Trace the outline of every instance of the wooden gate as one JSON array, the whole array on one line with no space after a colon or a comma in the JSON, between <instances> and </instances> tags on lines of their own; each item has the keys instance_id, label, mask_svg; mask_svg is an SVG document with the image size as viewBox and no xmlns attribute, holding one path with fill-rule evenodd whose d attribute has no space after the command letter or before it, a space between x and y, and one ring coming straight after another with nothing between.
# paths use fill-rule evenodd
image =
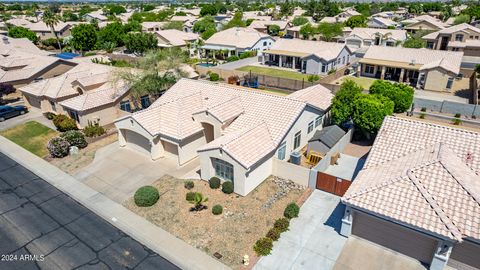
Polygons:
<instances>
[{"instance_id":1,"label":"wooden gate","mask_svg":"<svg viewBox=\"0 0 480 270\"><path fill-rule=\"evenodd\" d=\"M318 172L317 175L316 188L339 196L343 196L349 187L351 183L351 181L346 180L330 175L320 172Z\"/></svg>"}]
</instances>

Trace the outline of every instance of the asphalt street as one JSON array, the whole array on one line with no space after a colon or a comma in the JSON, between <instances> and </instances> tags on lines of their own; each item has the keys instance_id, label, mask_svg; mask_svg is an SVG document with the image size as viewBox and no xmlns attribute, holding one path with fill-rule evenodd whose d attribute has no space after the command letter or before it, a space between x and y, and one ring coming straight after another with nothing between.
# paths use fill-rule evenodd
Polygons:
<instances>
[{"instance_id":1,"label":"asphalt street","mask_svg":"<svg viewBox=\"0 0 480 270\"><path fill-rule=\"evenodd\" d=\"M70 269L140 269L144 270L155 269L167 270L179 268L130 237L45 181L1 153L0 154L0 270L20 269L24 270L35 269L61 270Z\"/></svg>"}]
</instances>

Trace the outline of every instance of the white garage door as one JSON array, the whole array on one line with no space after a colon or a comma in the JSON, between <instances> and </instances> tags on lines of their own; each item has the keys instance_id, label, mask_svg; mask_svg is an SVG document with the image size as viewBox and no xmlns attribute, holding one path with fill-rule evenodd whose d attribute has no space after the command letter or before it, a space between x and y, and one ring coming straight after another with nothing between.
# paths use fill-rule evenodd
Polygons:
<instances>
[{"instance_id":1,"label":"white garage door","mask_svg":"<svg viewBox=\"0 0 480 270\"><path fill-rule=\"evenodd\" d=\"M135 132L128 130L124 130L125 139L127 144L127 147L145 154L150 155L150 143L148 139L141 135Z\"/></svg>"},{"instance_id":2,"label":"white garage door","mask_svg":"<svg viewBox=\"0 0 480 270\"><path fill-rule=\"evenodd\" d=\"M360 48L361 46L361 41L359 40L353 39L349 39L351 40L347 40L346 44L349 46L354 47Z\"/></svg>"}]
</instances>

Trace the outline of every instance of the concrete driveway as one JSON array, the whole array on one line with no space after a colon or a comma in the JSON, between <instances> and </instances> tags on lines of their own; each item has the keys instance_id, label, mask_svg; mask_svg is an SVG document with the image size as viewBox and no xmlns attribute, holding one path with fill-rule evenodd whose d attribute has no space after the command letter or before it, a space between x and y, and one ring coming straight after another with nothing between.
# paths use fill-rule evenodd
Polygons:
<instances>
[{"instance_id":1,"label":"concrete driveway","mask_svg":"<svg viewBox=\"0 0 480 270\"><path fill-rule=\"evenodd\" d=\"M261 258L253 269L259 270L292 269L313 269L317 270L328 269L332 269L347 239L339 234L344 207L340 202L340 197L319 190L315 190L301 208L299 217L293 220L290 226L290 230L282 234L278 242L275 242L271 255Z\"/></svg>"},{"instance_id":2,"label":"concrete driveway","mask_svg":"<svg viewBox=\"0 0 480 270\"><path fill-rule=\"evenodd\" d=\"M31 121L35 121L40 123L54 130L56 130L55 125L54 127L53 122L44 117L41 111L41 110L34 108L30 108L28 113L26 114L7 119L3 122L0 122L0 131L5 130L26 122ZM22 104L14 104L17 105L24 105Z\"/></svg>"},{"instance_id":3,"label":"concrete driveway","mask_svg":"<svg viewBox=\"0 0 480 270\"><path fill-rule=\"evenodd\" d=\"M199 164L198 160L193 160L181 167L177 165L177 160L172 157L168 157L162 158L156 161L152 161L149 156L131 149L119 147L117 142L101 148L97 151L93 162L75 174L74 177L118 203L122 203L134 194L137 189L142 186L151 184L165 175L169 175L180 178L187 174L191 174L199 168Z\"/></svg>"},{"instance_id":4,"label":"concrete driveway","mask_svg":"<svg viewBox=\"0 0 480 270\"><path fill-rule=\"evenodd\" d=\"M428 269L418 261L411 258L365 240L354 236L350 236L341 253L334 267L334 270L425 270Z\"/></svg>"}]
</instances>

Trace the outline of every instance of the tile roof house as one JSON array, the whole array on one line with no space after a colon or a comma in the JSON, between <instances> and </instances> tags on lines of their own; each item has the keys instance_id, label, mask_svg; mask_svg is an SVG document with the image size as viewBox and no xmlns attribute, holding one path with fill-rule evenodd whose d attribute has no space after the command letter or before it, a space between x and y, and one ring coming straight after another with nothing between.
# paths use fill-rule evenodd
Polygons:
<instances>
[{"instance_id":1,"label":"tile roof house","mask_svg":"<svg viewBox=\"0 0 480 270\"><path fill-rule=\"evenodd\" d=\"M349 63L352 56L351 50L344 44L319 41L315 41L296 39L278 39L275 43L269 50L265 51L262 57L262 63L266 65L283 67L292 69L309 74L319 74L326 75L331 69L341 68Z\"/></svg>"},{"instance_id":2,"label":"tile roof house","mask_svg":"<svg viewBox=\"0 0 480 270\"><path fill-rule=\"evenodd\" d=\"M188 43L192 43L198 40L199 36L198 34L185 32L175 29L168 29L166 30L156 31L155 33L157 37L158 41L158 46L161 47L186 47Z\"/></svg>"},{"instance_id":3,"label":"tile roof house","mask_svg":"<svg viewBox=\"0 0 480 270\"><path fill-rule=\"evenodd\" d=\"M336 125L335 125L325 127L321 130L317 130L312 137L308 142L308 147L307 152L313 151L318 153L324 156L333 147L334 147L337 142L347 133Z\"/></svg>"},{"instance_id":4,"label":"tile roof house","mask_svg":"<svg viewBox=\"0 0 480 270\"><path fill-rule=\"evenodd\" d=\"M50 52L44 51L40 49L32 42L26 38L14 38L6 36L2 36L0 42L0 55L7 56L16 52L22 52L39 55L47 56L53 54Z\"/></svg>"},{"instance_id":5,"label":"tile roof house","mask_svg":"<svg viewBox=\"0 0 480 270\"><path fill-rule=\"evenodd\" d=\"M392 47L371 46L367 50L364 56L359 62L360 76L370 77L408 83L413 87L436 91L451 91L455 82L455 78L460 72L460 68L463 56L463 52L442 51L426 49L417 49L398 47Z\"/></svg>"},{"instance_id":6,"label":"tile roof house","mask_svg":"<svg viewBox=\"0 0 480 270\"><path fill-rule=\"evenodd\" d=\"M344 37L339 40L343 40L346 45L352 48L356 48L367 47L372 45L393 47L401 45L407 38L407 32L404 30L388 29L366 28L356 27L350 31L344 32Z\"/></svg>"},{"instance_id":7,"label":"tile roof house","mask_svg":"<svg viewBox=\"0 0 480 270\"><path fill-rule=\"evenodd\" d=\"M333 96L329 90L320 85L300 90L291 95L284 97L232 85L185 79L181 79L147 109L119 119L114 123L119 131L119 145L139 150L151 156L154 160L167 155L176 157L180 166L198 156L200 160L202 179L210 179L213 175L234 183L234 192L245 196L272 173L272 158L288 160L289 154L305 145L315 131L322 128L323 116L329 109Z\"/></svg>"},{"instance_id":8,"label":"tile roof house","mask_svg":"<svg viewBox=\"0 0 480 270\"><path fill-rule=\"evenodd\" d=\"M265 21L267 20L254 20L248 27L248 28L254 29L260 32L268 34L268 27L272 25L276 25L280 27L280 31L284 31L285 32L291 25L289 21L273 20Z\"/></svg>"},{"instance_id":9,"label":"tile roof house","mask_svg":"<svg viewBox=\"0 0 480 270\"><path fill-rule=\"evenodd\" d=\"M368 20L367 25L370 28L380 28L382 29L393 28L391 27L396 28L398 24L394 21L390 19L381 17L372 17Z\"/></svg>"},{"instance_id":10,"label":"tile roof house","mask_svg":"<svg viewBox=\"0 0 480 270\"><path fill-rule=\"evenodd\" d=\"M422 15L413 18L401 21L402 24L405 25L404 29L411 33L414 33L418 31L437 31L445 28L449 26L449 25L445 23L440 20L429 15Z\"/></svg>"},{"instance_id":11,"label":"tile roof house","mask_svg":"<svg viewBox=\"0 0 480 270\"><path fill-rule=\"evenodd\" d=\"M62 75L23 86L19 89L24 96L27 105L38 108L44 113L65 114L70 116L75 119L80 127L86 126L89 121L97 122L101 125L111 124L115 119L128 113L121 109L121 102L129 102L127 97L129 89L125 83L114 79L114 73L116 69L110 66L85 62L79 62L77 66Z\"/></svg>"},{"instance_id":12,"label":"tile roof house","mask_svg":"<svg viewBox=\"0 0 480 270\"><path fill-rule=\"evenodd\" d=\"M443 269L446 264L459 269L471 269L480 267L480 261L476 255L480 254L480 169L480 133L412 120L392 117L386 117L364 166L342 199L343 203L347 205L342 227L342 234L347 235L351 233L409 256L430 265L430 269Z\"/></svg>"},{"instance_id":13,"label":"tile roof house","mask_svg":"<svg viewBox=\"0 0 480 270\"><path fill-rule=\"evenodd\" d=\"M463 51L465 56L480 56L480 29L471 25L464 23L450 27L428 34L422 37L427 43L427 48L438 50L459 51Z\"/></svg>"},{"instance_id":14,"label":"tile roof house","mask_svg":"<svg viewBox=\"0 0 480 270\"><path fill-rule=\"evenodd\" d=\"M93 11L84 15L83 18L88 21L91 21L104 22L108 21L108 17L103 14L103 10L99 9L101 10Z\"/></svg>"},{"instance_id":15,"label":"tile roof house","mask_svg":"<svg viewBox=\"0 0 480 270\"><path fill-rule=\"evenodd\" d=\"M17 26L23 27L28 29L36 33L39 38L41 39L56 38L51 32L51 28L41 21L33 23L27 20L23 19L11 19L6 22L8 23ZM72 26L71 24L63 22L58 22L54 28L56 33L58 37L65 37L70 35L70 29Z\"/></svg>"},{"instance_id":16,"label":"tile roof house","mask_svg":"<svg viewBox=\"0 0 480 270\"><path fill-rule=\"evenodd\" d=\"M225 50L229 51L229 56L231 54L238 55L246 51L256 51L260 54L271 47L275 41L272 37L266 34L259 32L254 29L248 28L235 27L215 33L209 38L201 48L207 51L214 51Z\"/></svg>"},{"instance_id":17,"label":"tile roof house","mask_svg":"<svg viewBox=\"0 0 480 270\"><path fill-rule=\"evenodd\" d=\"M28 84L33 81L36 81L46 79L57 76L66 72L76 65L76 63L58 58L56 57L41 55L26 52L28 47L23 48L23 50L10 49L7 47L3 53L8 53L5 55L1 54L0 61L0 83L6 83L18 87Z\"/></svg>"}]
</instances>

